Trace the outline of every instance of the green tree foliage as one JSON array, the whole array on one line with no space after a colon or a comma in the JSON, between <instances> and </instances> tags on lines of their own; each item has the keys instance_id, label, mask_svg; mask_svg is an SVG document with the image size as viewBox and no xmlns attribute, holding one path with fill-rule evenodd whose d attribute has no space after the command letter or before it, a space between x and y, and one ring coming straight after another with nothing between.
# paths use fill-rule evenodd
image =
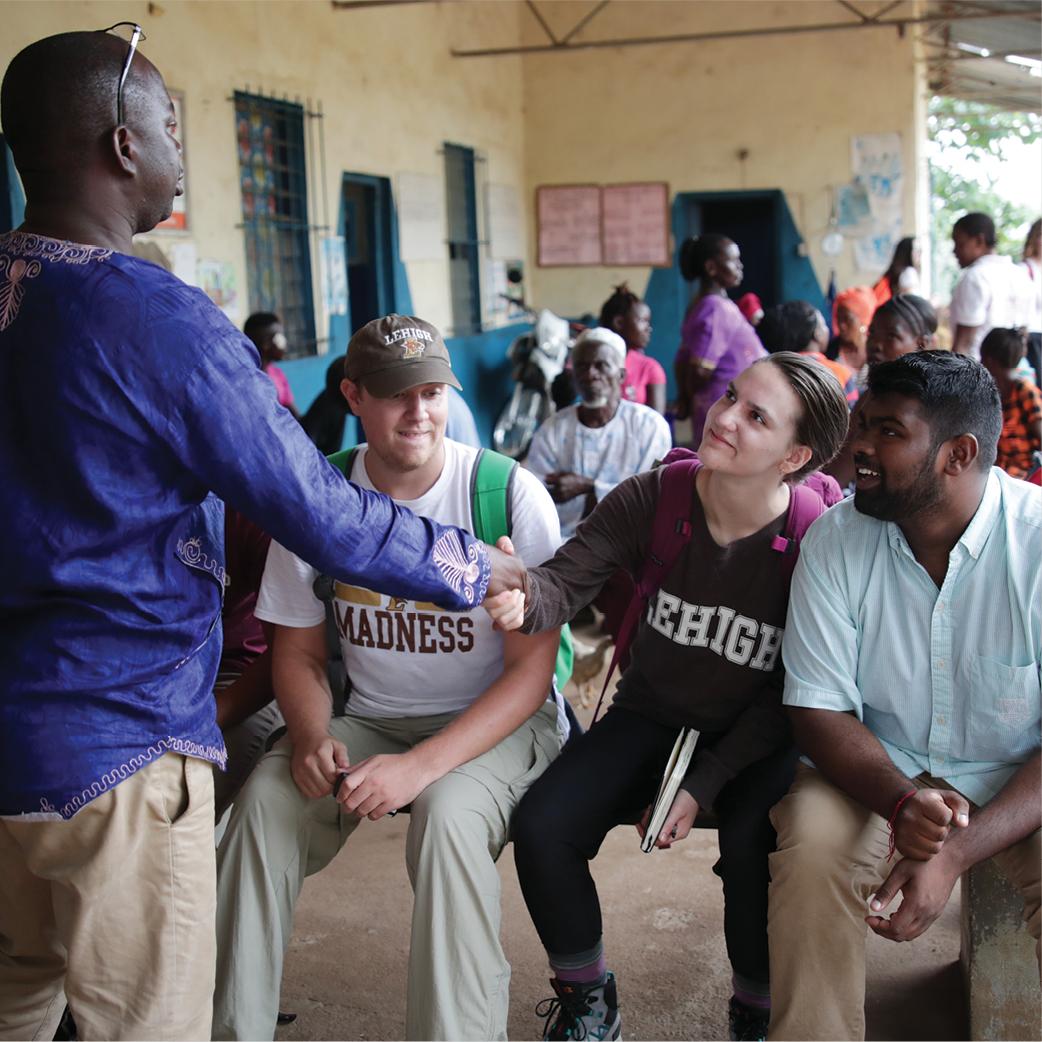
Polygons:
<instances>
[{"instance_id":1,"label":"green tree foliage","mask_svg":"<svg viewBox=\"0 0 1042 1042\"><path fill-rule=\"evenodd\" d=\"M1036 113L1003 111L989 106L953 98L935 96L930 102L928 132L931 143L930 171L933 286L945 295L954 283L958 268L951 254L951 227L965 212L980 211L990 214L995 221L998 235L998 252L1020 259L1026 229L1038 215L1002 196L995 188L994 179L987 169L988 160L1010 161L1011 148L1018 144L1033 145L1042 141L1042 118Z\"/></svg>"}]
</instances>

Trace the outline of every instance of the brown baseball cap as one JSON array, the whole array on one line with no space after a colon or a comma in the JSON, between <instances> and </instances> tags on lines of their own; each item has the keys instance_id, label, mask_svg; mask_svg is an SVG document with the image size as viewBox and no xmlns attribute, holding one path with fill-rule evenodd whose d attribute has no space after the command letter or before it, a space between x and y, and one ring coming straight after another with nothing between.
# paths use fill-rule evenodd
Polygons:
<instances>
[{"instance_id":1,"label":"brown baseball cap","mask_svg":"<svg viewBox=\"0 0 1042 1042\"><path fill-rule=\"evenodd\" d=\"M388 398L412 387L429 383L442 383L463 390L452 370L450 356L439 331L430 324L412 316L391 314L369 322L355 333L349 342L345 365L345 378L362 384L366 391L376 397Z\"/></svg>"}]
</instances>

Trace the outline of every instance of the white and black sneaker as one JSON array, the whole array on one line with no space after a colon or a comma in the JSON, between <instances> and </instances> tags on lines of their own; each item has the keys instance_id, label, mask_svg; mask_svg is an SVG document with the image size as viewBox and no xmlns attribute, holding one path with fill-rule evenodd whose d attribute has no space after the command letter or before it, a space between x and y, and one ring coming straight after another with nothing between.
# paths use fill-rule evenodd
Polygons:
<instances>
[{"instance_id":1,"label":"white and black sneaker","mask_svg":"<svg viewBox=\"0 0 1042 1042\"><path fill-rule=\"evenodd\" d=\"M549 980L557 997L544 1000L537 1005L536 1014L544 1018L543 1040L594 1040L598 1042L621 1039L621 1020L618 1007L616 980L613 973L608 972L604 981L593 984L578 984L554 979Z\"/></svg>"}]
</instances>

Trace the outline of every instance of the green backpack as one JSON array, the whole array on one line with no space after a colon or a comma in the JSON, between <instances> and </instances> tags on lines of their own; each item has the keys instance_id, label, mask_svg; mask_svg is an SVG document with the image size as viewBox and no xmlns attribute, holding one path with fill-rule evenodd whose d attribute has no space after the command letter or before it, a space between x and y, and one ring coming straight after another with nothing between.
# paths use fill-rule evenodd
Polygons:
<instances>
[{"instance_id":1,"label":"green backpack","mask_svg":"<svg viewBox=\"0 0 1042 1042\"><path fill-rule=\"evenodd\" d=\"M474 466L470 489L474 535L486 543L493 544L503 535L511 535L512 527L511 508L511 490L518 462L492 450L480 449ZM326 603L328 645L330 652L329 676L334 697L334 715L342 715L351 684L343 667L339 637L332 605L334 584L328 576L320 576L314 584L315 594ZM554 674L558 690L562 691L572 673L574 654L571 632L567 624L562 627ZM349 478L358 447L349 447L327 457L330 463Z\"/></svg>"}]
</instances>

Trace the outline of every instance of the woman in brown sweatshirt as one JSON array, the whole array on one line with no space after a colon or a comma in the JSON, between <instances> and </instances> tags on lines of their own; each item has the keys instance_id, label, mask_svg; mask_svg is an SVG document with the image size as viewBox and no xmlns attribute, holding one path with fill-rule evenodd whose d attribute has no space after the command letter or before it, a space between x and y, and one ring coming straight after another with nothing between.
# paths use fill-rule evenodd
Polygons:
<instances>
[{"instance_id":1,"label":"woman in brown sweatshirt","mask_svg":"<svg viewBox=\"0 0 1042 1042\"><path fill-rule=\"evenodd\" d=\"M555 998L546 1005L547 1038L617 1039L620 1029L614 976L605 968L599 901L588 866L611 827L644 820L681 725L701 732L687 775L655 844L664 849L687 836L700 807L713 807L719 820L720 859L714 870L724 880L726 942L735 977L730 1006L732 1038L762 1038L770 1012L766 931L767 859L776 842L767 814L789 787L796 756L782 704L781 644L791 571L771 543L784 531L794 485L832 458L847 434L848 409L841 387L824 365L803 356L781 351L739 373L708 413L692 501L691 538L647 606L612 706L605 716L567 749L527 793L514 819L515 856L524 896L553 968ZM523 628L530 633L558 626L594 598L607 578L621 566L637 577L647 556L662 476L657 469L626 480L604 499L551 561L532 571ZM505 606L502 622L517 624Z\"/></svg>"}]
</instances>

